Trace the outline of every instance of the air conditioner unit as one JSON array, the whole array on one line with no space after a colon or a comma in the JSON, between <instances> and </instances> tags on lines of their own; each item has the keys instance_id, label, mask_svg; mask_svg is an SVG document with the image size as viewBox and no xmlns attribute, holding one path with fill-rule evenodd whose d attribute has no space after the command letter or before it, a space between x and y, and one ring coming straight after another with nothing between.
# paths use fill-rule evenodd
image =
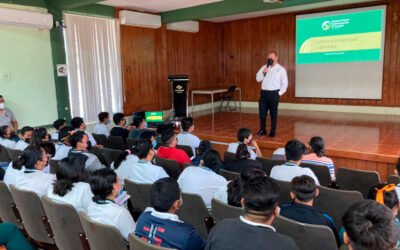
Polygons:
<instances>
[{"instance_id":1,"label":"air conditioner unit","mask_svg":"<svg viewBox=\"0 0 400 250\"><path fill-rule=\"evenodd\" d=\"M137 12L123 10L119 12L120 22L123 25L125 25L143 27L156 29L161 27L162 23L161 22L161 16Z\"/></svg>"},{"instance_id":2,"label":"air conditioner unit","mask_svg":"<svg viewBox=\"0 0 400 250\"><path fill-rule=\"evenodd\" d=\"M195 21L183 21L181 22L177 22L169 23L166 25L168 30L173 30L187 32L195 33L199 31L199 22Z\"/></svg>"},{"instance_id":3,"label":"air conditioner unit","mask_svg":"<svg viewBox=\"0 0 400 250\"><path fill-rule=\"evenodd\" d=\"M50 14L30 11L20 10L5 8L0 8L0 24L15 25L35 28L42 29L49 29L53 28L53 16Z\"/></svg>"}]
</instances>

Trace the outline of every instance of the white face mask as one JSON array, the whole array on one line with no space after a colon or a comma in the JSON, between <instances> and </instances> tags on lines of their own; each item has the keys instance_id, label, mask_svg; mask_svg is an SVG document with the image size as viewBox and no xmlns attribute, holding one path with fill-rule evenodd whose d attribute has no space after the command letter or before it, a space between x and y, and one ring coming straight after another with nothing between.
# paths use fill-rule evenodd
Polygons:
<instances>
[{"instance_id":1,"label":"white face mask","mask_svg":"<svg viewBox=\"0 0 400 250\"><path fill-rule=\"evenodd\" d=\"M4 109L5 107L4 103L0 103L0 109Z\"/></svg>"}]
</instances>

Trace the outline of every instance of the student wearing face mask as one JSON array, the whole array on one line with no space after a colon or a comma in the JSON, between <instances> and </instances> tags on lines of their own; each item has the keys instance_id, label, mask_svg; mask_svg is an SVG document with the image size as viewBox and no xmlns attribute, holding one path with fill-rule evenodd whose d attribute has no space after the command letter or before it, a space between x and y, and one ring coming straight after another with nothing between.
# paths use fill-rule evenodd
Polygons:
<instances>
[{"instance_id":1,"label":"student wearing face mask","mask_svg":"<svg viewBox=\"0 0 400 250\"><path fill-rule=\"evenodd\" d=\"M261 82L261 87L259 103L259 108L260 130L256 133L259 135L267 135L266 124L266 118L269 110L271 118L271 126L269 136L274 137L276 133L276 129L278 110L278 106L280 97L286 92L288 85L288 80L286 70L278 62L278 56L277 52L269 52L268 55L267 64L262 66L258 72L256 76L257 82Z\"/></svg>"},{"instance_id":2,"label":"student wearing face mask","mask_svg":"<svg viewBox=\"0 0 400 250\"><path fill-rule=\"evenodd\" d=\"M30 140L32 136L34 129L34 128L27 126L26 126L21 129L19 137L20 137L20 139L17 143L15 147L15 149L23 151L25 148L29 146Z\"/></svg>"},{"instance_id":3,"label":"student wearing face mask","mask_svg":"<svg viewBox=\"0 0 400 250\"><path fill-rule=\"evenodd\" d=\"M108 112L100 112L98 115L99 123L97 124L96 125L93 132L95 134L102 134L108 137L109 135L110 137L110 132L107 126L109 123L110 125L110 117Z\"/></svg>"},{"instance_id":4,"label":"student wearing face mask","mask_svg":"<svg viewBox=\"0 0 400 250\"><path fill-rule=\"evenodd\" d=\"M7 148L15 149L17 143L12 139L12 132L10 127L6 125L0 127L0 145L1 145Z\"/></svg>"},{"instance_id":5,"label":"student wearing face mask","mask_svg":"<svg viewBox=\"0 0 400 250\"><path fill-rule=\"evenodd\" d=\"M18 123L13 113L9 108L5 107L5 101L2 95L0 95L0 126L8 126L12 127L15 132L18 130Z\"/></svg>"}]
</instances>

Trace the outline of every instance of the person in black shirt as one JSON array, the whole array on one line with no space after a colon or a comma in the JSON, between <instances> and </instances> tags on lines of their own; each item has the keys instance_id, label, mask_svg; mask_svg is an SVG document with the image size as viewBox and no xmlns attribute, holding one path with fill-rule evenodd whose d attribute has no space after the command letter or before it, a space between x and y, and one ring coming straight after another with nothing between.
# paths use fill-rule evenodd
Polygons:
<instances>
[{"instance_id":1,"label":"person in black shirt","mask_svg":"<svg viewBox=\"0 0 400 250\"><path fill-rule=\"evenodd\" d=\"M129 134L129 130L125 128L126 124L126 120L123 113L117 113L113 115L113 120L116 126L111 129L110 134L112 136L121 136L125 141Z\"/></svg>"},{"instance_id":2,"label":"person in black shirt","mask_svg":"<svg viewBox=\"0 0 400 250\"><path fill-rule=\"evenodd\" d=\"M225 219L218 223L211 231L208 238L207 244L205 249L210 250L216 249L221 250L233 250L237 249L244 250L262 249L267 250L286 250L299 249L292 238L277 233L271 225L279 213L278 201L280 193L279 185L272 179L268 177L263 177L245 183L243 189L243 197L241 201L245 214L239 218L235 219Z\"/></svg>"},{"instance_id":3,"label":"person in black shirt","mask_svg":"<svg viewBox=\"0 0 400 250\"><path fill-rule=\"evenodd\" d=\"M240 173L244 170L250 167L256 167L262 169L262 167L261 162L254 160L250 159L250 153L248 150L247 145L243 144L239 144L237 148L235 157L233 160L229 161L225 168L226 170L234 172Z\"/></svg>"},{"instance_id":4,"label":"person in black shirt","mask_svg":"<svg viewBox=\"0 0 400 250\"><path fill-rule=\"evenodd\" d=\"M291 183L292 185L292 190L290 194L293 201L292 203L284 204L281 206L281 210L280 215L287 218L303 223L328 226L333 232L335 236L338 246L340 246L340 241L336 227L336 226L332 218L314 208L313 207L314 198L319 195L319 190L316 185L314 179L306 175L302 175L294 178Z\"/></svg>"}]
</instances>

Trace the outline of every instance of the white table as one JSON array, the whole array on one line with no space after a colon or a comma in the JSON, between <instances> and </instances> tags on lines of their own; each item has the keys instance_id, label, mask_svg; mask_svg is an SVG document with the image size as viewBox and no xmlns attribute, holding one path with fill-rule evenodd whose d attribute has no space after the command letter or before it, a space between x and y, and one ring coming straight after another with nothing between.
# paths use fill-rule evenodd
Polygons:
<instances>
[{"instance_id":1,"label":"white table","mask_svg":"<svg viewBox=\"0 0 400 250\"><path fill-rule=\"evenodd\" d=\"M227 90L227 88L222 88L224 89L219 88L217 89L202 89L192 90L191 93L191 112L193 116L193 110L194 104L193 99L194 101L194 96L195 94L200 95L210 95L211 97L212 113L214 116L214 94L221 94L226 92ZM241 113L241 102L242 100L241 89L240 87L236 87L237 88L234 90L239 92L239 110Z\"/></svg>"}]
</instances>

